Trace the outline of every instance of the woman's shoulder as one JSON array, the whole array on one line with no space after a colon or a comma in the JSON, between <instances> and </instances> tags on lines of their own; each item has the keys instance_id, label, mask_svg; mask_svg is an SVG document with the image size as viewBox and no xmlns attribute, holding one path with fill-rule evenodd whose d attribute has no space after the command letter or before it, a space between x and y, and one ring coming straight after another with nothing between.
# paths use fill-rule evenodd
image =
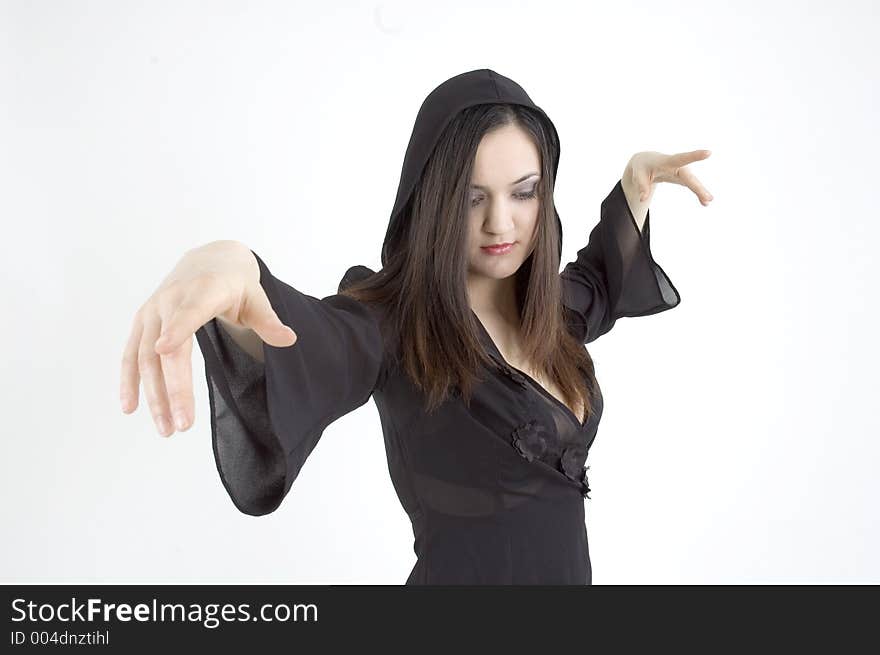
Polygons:
<instances>
[{"instance_id":1,"label":"woman's shoulder","mask_svg":"<svg viewBox=\"0 0 880 655\"><path fill-rule=\"evenodd\" d=\"M354 284L375 274L375 271L364 265L355 265L348 268L338 285L338 293L341 293Z\"/></svg>"},{"instance_id":2,"label":"woman's shoulder","mask_svg":"<svg viewBox=\"0 0 880 655\"><path fill-rule=\"evenodd\" d=\"M366 309L365 315L370 315L381 336L383 351L383 364L379 375L378 388L383 387L385 379L396 366L399 356L400 343L397 334L397 326L395 321L391 320L391 315L384 304L379 302L367 302L342 294L350 287L375 274L376 271L365 265L355 265L348 268L339 283L337 293Z\"/></svg>"},{"instance_id":3,"label":"woman's shoulder","mask_svg":"<svg viewBox=\"0 0 880 655\"><path fill-rule=\"evenodd\" d=\"M391 322L384 303L364 301L344 294L347 289L376 273L373 269L364 265L355 265L348 268L338 284L337 295L341 295L358 304L368 309L368 313L372 316L379 326L381 331L385 337L386 345L394 342L390 335L392 328Z\"/></svg>"}]
</instances>

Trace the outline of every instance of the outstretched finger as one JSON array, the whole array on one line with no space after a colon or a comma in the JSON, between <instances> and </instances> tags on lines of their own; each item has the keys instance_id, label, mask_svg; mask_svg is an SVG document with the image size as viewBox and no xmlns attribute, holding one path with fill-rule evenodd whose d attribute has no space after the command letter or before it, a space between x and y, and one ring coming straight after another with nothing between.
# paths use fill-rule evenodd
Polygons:
<instances>
[{"instance_id":1,"label":"outstretched finger","mask_svg":"<svg viewBox=\"0 0 880 655\"><path fill-rule=\"evenodd\" d=\"M139 314L135 316L123 355L121 366L120 391L120 401L123 412L129 414L137 408L139 397L140 377L138 365L138 348L141 340L143 325Z\"/></svg>"},{"instance_id":2,"label":"outstretched finger","mask_svg":"<svg viewBox=\"0 0 880 655\"><path fill-rule=\"evenodd\" d=\"M706 149L701 149L692 151L674 154L670 157L672 165L676 167L683 167L691 163L705 159L711 155L711 151Z\"/></svg>"},{"instance_id":3,"label":"outstretched finger","mask_svg":"<svg viewBox=\"0 0 880 655\"><path fill-rule=\"evenodd\" d=\"M683 184L692 190L698 197L700 201L704 206L709 204L713 200L713 196L705 188L692 172L685 168L684 168L679 171L679 176Z\"/></svg>"},{"instance_id":4,"label":"outstretched finger","mask_svg":"<svg viewBox=\"0 0 880 655\"><path fill-rule=\"evenodd\" d=\"M192 354L193 340L191 336L179 347L170 353L159 355L167 399L167 405L176 430L183 431L191 426L194 415L194 400L192 376Z\"/></svg>"},{"instance_id":5,"label":"outstretched finger","mask_svg":"<svg viewBox=\"0 0 880 655\"><path fill-rule=\"evenodd\" d=\"M154 345L161 328L161 319L159 315L154 313L144 320L144 326L140 341L138 355L139 367L144 389L144 393L154 422L160 435L164 437L173 433L173 427L170 421L170 414L160 358L154 351Z\"/></svg>"}]
</instances>

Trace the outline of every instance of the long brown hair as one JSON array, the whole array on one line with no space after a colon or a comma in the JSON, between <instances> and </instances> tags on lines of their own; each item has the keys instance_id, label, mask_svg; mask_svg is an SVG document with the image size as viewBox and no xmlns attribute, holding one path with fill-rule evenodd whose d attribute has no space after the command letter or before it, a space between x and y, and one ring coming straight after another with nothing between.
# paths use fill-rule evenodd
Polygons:
<instances>
[{"instance_id":1,"label":"long brown hair","mask_svg":"<svg viewBox=\"0 0 880 655\"><path fill-rule=\"evenodd\" d=\"M469 188L474 160L482 137L491 130L514 123L530 135L541 154L541 176L537 188L539 211L535 249L515 273L516 296L520 315L524 356L544 378L556 381L568 405L578 397L588 417L592 412L592 391L596 386L593 363L589 353L566 328L559 271L559 239L552 198L554 184L551 148L556 147L542 122L530 109L514 104L498 103L477 105L461 110L444 130L406 207L406 224L383 269L340 292L361 301L382 305L386 331L397 345L396 362L426 397L429 413L447 399L450 393L460 393L468 406L474 382L483 379L479 368L493 365L480 342L480 328L473 315L466 294Z\"/></svg>"}]
</instances>

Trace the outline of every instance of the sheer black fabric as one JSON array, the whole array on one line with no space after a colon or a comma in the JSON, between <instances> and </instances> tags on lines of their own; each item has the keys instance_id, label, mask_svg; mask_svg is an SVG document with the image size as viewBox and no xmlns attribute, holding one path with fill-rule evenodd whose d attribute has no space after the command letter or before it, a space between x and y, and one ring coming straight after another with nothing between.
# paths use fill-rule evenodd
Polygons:
<instances>
[{"instance_id":1,"label":"sheer black fabric","mask_svg":"<svg viewBox=\"0 0 880 655\"><path fill-rule=\"evenodd\" d=\"M214 318L195 333L205 359L212 416L214 450L221 478L237 507L246 514L261 515L276 510L327 425L368 401L380 374L384 348L373 310L350 298L337 294L320 300L299 291L273 276L261 258L254 253L260 267L260 282L281 322L294 328L299 340L292 347L278 348L262 343L264 362L258 361L241 348Z\"/></svg>"},{"instance_id":2,"label":"sheer black fabric","mask_svg":"<svg viewBox=\"0 0 880 655\"><path fill-rule=\"evenodd\" d=\"M373 399L379 413L391 479L403 508L412 522L416 560L406 584L592 584L592 574L583 504L589 491L586 460L602 414L602 395L598 388L592 416L582 425L573 412L533 379L507 363L480 323L483 343L495 364L475 390L469 409L457 395L428 416L421 395L402 372L390 364L377 310L338 294L319 299L307 295L274 277L257 253L260 281L280 319L296 331L300 339L288 349L263 345L264 363L249 356L214 319L198 330L196 339L205 359L214 452L221 480L238 510L258 516L277 509L329 423ZM610 330L619 317L651 315L676 306L681 299L668 277L654 261L649 244L648 221L640 235L619 181L602 204L600 218L585 246L563 270L564 303L572 332L586 344ZM338 290L371 270L359 265L348 270Z\"/></svg>"},{"instance_id":3,"label":"sheer black fabric","mask_svg":"<svg viewBox=\"0 0 880 655\"><path fill-rule=\"evenodd\" d=\"M653 259L650 249L650 209L646 216L641 233L631 212L622 188L622 182L618 181L615 187L601 205L601 219L591 232L586 246L577 252L576 259L565 266L561 274L563 293L570 329L585 344L608 332L618 318L650 315L675 307L681 301L678 292L664 271Z\"/></svg>"}]
</instances>

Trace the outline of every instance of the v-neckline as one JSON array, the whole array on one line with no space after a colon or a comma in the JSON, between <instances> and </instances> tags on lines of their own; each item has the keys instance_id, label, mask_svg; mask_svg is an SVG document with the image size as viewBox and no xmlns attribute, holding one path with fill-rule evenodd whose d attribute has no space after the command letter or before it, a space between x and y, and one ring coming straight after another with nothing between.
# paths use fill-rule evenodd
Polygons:
<instances>
[{"instance_id":1,"label":"v-neckline","mask_svg":"<svg viewBox=\"0 0 880 655\"><path fill-rule=\"evenodd\" d=\"M472 314L487 343L492 349L502 363L518 373L528 380L538 391L563 410L567 415L575 424L580 431L586 426L586 421L582 422L572 410L530 375L507 362L500 350L476 313L471 309Z\"/></svg>"}]
</instances>

